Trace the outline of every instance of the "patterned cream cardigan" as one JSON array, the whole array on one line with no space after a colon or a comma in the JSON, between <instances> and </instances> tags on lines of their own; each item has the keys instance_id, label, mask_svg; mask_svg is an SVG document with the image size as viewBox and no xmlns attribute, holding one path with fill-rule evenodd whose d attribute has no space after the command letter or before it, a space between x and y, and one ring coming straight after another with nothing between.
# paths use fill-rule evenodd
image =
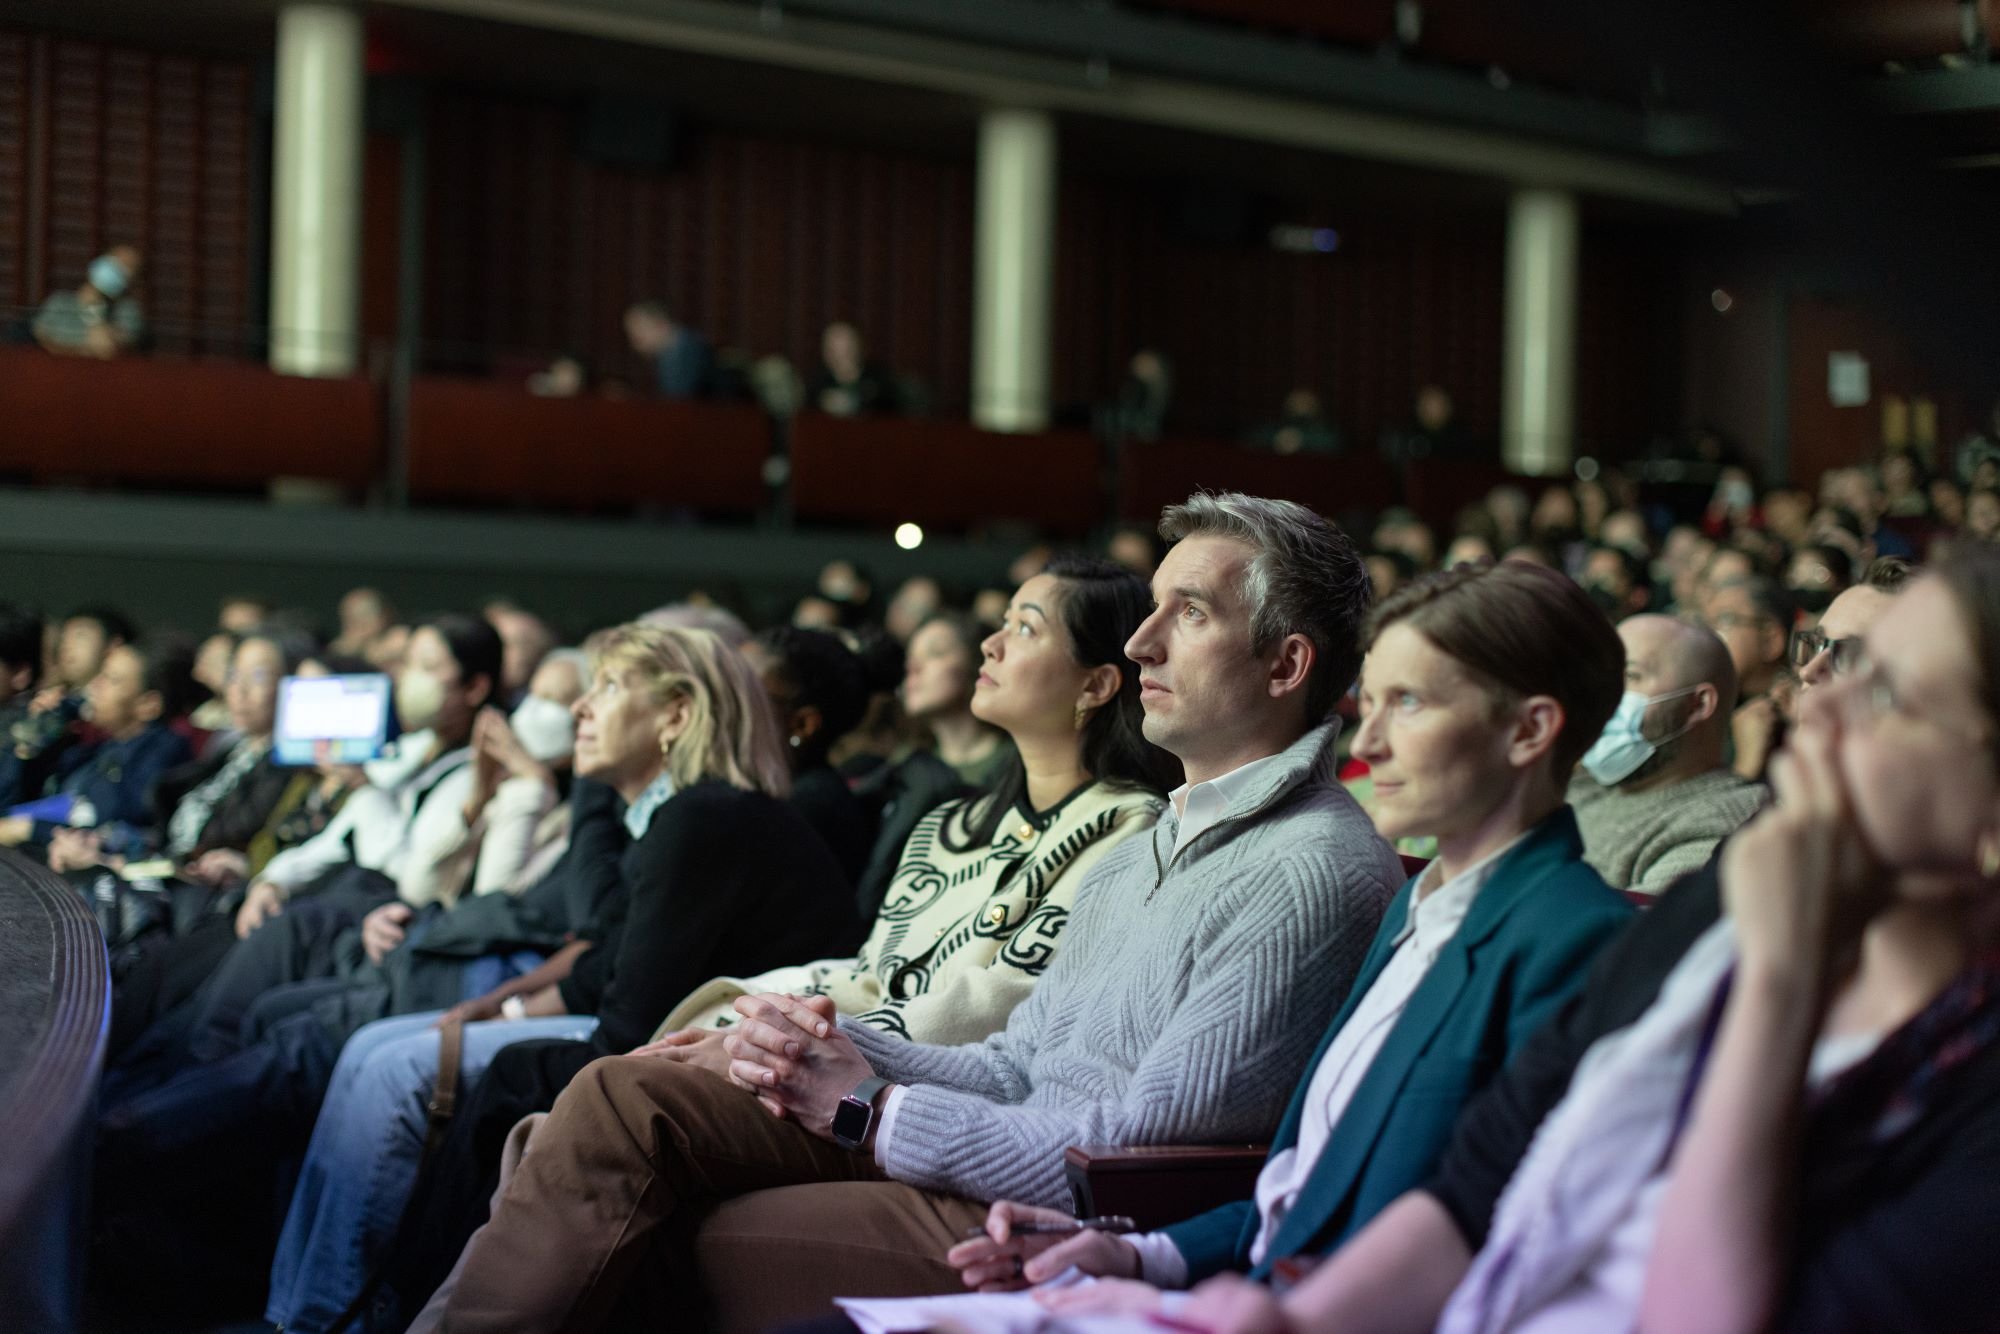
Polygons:
<instances>
[{"instance_id":1,"label":"patterned cream cardigan","mask_svg":"<svg viewBox=\"0 0 2000 1334\"><path fill-rule=\"evenodd\" d=\"M1158 795L1140 789L1092 782L1038 817L1022 803L1001 820L988 844L959 852L947 847L941 834L949 826L954 844L962 844L976 798L950 801L926 815L911 834L861 955L775 969L752 979L717 978L699 988L670 1012L659 1033L692 1027L724 1028L737 1020L730 1002L746 993L779 992L831 996L841 1013L914 1041L941 1045L980 1041L1003 1026L1054 956L1079 885L1099 859L1122 839L1152 828L1164 803Z\"/></svg>"}]
</instances>

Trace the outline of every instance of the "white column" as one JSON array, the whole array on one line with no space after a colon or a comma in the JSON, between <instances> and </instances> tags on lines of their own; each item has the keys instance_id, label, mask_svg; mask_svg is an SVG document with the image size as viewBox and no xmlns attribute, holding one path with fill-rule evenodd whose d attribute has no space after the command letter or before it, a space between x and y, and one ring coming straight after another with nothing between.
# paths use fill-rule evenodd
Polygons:
<instances>
[{"instance_id":1,"label":"white column","mask_svg":"<svg viewBox=\"0 0 2000 1334\"><path fill-rule=\"evenodd\" d=\"M1572 461L1578 236L1578 211L1575 196L1566 191L1520 188L1511 198L1507 239L1502 439L1502 459L1511 470L1530 475L1554 475L1566 471Z\"/></svg>"},{"instance_id":2,"label":"white column","mask_svg":"<svg viewBox=\"0 0 2000 1334\"><path fill-rule=\"evenodd\" d=\"M359 11L342 4L297 2L282 9L278 15L275 97L271 297L271 365L280 372L337 377L355 372L358 358L361 174L364 75L363 22Z\"/></svg>"},{"instance_id":3,"label":"white column","mask_svg":"<svg viewBox=\"0 0 2000 1334\"><path fill-rule=\"evenodd\" d=\"M976 207L974 329L972 368L972 413L975 424L995 431L1036 432L1047 426L1050 398L1051 328L1057 155L1055 122L1049 112L997 108L984 114L980 129Z\"/></svg>"}]
</instances>

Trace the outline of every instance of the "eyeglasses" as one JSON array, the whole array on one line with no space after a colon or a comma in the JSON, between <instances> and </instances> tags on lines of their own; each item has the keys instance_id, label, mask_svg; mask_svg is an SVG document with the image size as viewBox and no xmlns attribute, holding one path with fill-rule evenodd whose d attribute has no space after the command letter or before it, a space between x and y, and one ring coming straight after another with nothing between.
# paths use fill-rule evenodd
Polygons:
<instances>
[{"instance_id":1,"label":"eyeglasses","mask_svg":"<svg viewBox=\"0 0 2000 1334\"><path fill-rule=\"evenodd\" d=\"M1793 668L1802 669L1822 652L1832 650L1831 668L1835 675L1847 675L1866 663L1866 651L1863 639L1858 636L1830 639L1817 628L1792 631L1789 637L1789 659Z\"/></svg>"},{"instance_id":2,"label":"eyeglasses","mask_svg":"<svg viewBox=\"0 0 2000 1334\"><path fill-rule=\"evenodd\" d=\"M1926 725L1949 736L1960 737L1977 745L1987 745L1993 735L1992 727L1942 720L1916 711L1906 706L1892 682L1879 665L1864 660L1853 671L1851 681L1843 683L1847 690L1837 699L1840 709L1849 724L1874 724L1891 715Z\"/></svg>"}]
</instances>

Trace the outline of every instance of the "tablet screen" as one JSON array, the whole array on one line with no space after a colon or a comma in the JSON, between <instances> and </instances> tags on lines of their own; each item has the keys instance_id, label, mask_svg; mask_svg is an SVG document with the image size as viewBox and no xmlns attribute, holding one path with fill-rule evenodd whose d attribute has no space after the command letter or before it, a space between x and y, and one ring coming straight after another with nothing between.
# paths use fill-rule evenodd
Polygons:
<instances>
[{"instance_id":1,"label":"tablet screen","mask_svg":"<svg viewBox=\"0 0 2000 1334\"><path fill-rule=\"evenodd\" d=\"M316 677L287 677L280 683L274 750L279 765L312 766L320 743L326 743L333 763L356 764L378 757L387 739L392 685L387 675L375 673Z\"/></svg>"}]
</instances>

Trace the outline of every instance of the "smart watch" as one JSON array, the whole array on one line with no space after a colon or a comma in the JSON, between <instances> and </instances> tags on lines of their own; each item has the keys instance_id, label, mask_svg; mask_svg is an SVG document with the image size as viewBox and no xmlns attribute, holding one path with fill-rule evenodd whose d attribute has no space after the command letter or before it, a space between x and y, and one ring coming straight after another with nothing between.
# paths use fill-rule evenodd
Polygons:
<instances>
[{"instance_id":1,"label":"smart watch","mask_svg":"<svg viewBox=\"0 0 2000 1334\"><path fill-rule=\"evenodd\" d=\"M836 1108L831 1123L832 1136L835 1142L850 1150L861 1150L876 1118L875 1098L890 1081L871 1075L859 1082L852 1091L842 1098Z\"/></svg>"}]
</instances>

